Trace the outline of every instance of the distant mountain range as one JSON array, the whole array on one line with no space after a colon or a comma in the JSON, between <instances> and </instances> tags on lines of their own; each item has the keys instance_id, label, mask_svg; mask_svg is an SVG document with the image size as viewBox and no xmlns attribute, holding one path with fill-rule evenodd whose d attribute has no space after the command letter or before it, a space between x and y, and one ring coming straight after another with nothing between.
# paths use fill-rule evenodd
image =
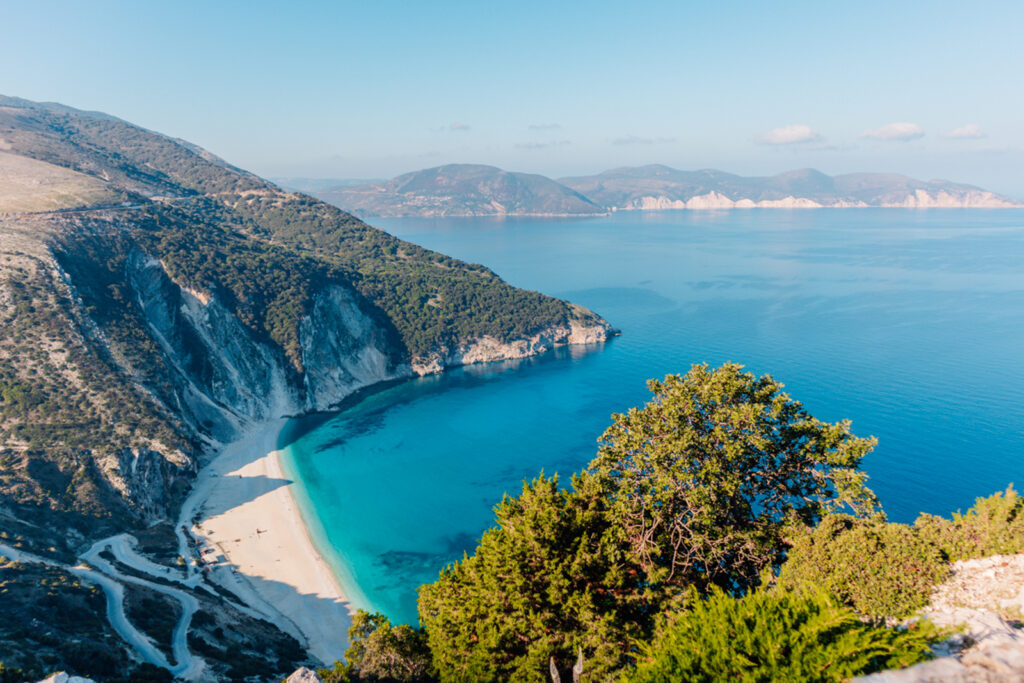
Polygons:
<instances>
[{"instance_id":1,"label":"distant mountain range","mask_svg":"<svg viewBox=\"0 0 1024 683\"><path fill-rule=\"evenodd\" d=\"M606 209L574 190L547 177L535 174L509 172L492 166L464 164L452 164L405 174L386 182L336 187L312 193L317 197L362 216L439 216L536 215L596 215L605 213Z\"/></svg>"},{"instance_id":2,"label":"distant mountain range","mask_svg":"<svg viewBox=\"0 0 1024 683\"><path fill-rule=\"evenodd\" d=\"M485 165L451 164L401 175L389 181L351 185L340 181L333 186L307 179L295 187L362 217L459 216L598 215L614 211L691 209L860 207L951 208L1005 208L1024 207L1024 203L974 186L942 180L920 181L899 174L861 173L830 176L813 169L802 169L767 177L745 177L716 170L683 171L662 165L616 168L596 175L553 179L535 174L516 173Z\"/></svg>"}]
</instances>

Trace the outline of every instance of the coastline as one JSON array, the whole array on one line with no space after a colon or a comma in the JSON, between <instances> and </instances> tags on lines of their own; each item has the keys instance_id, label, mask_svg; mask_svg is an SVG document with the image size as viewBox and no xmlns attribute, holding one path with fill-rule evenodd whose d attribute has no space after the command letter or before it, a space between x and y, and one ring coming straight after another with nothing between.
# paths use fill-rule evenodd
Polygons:
<instances>
[{"instance_id":1,"label":"coastline","mask_svg":"<svg viewBox=\"0 0 1024 683\"><path fill-rule=\"evenodd\" d=\"M344 657L352 608L331 567L318 550L304 521L292 488L297 483L285 476L276 442L288 419L283 418L258 425L229 444L199 473L193 492L183 506L179 527L184 526L197 544L196 552L201 559L200 568L189 570L204 573L210 580L234 594L252 610L303 642L310 654L327 664Z\"/></svg>"}]
</instances>

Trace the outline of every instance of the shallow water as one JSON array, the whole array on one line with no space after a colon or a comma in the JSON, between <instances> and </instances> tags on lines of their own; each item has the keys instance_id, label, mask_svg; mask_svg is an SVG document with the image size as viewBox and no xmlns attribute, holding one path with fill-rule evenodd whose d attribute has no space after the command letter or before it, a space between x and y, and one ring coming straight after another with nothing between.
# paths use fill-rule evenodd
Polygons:
<instances>
[{"instance_id":1,"label":"shallow water","mask_svg":"<svg viewBox=\"0 0 1024 683\"><path fill-rule=\"evenodd\" d=\"M631 213L581 220L523 219L376 220L376 224L405 239L462 259L488 265L510 283L562 297L592 308L624 333L601 347L564 349L533 360L471 367L382 389L333 417L292 424L285 466L300 482L299 501L315 538L336 568L355 606L385 611L393 620L416 622L415 591L449 561L460 558L493 521L492 505L539 472L570 474L588 462L611 415L647 400L646 379L686 370L694 363L742 362L756 373L772 373L816 417L831 421L850 417L855 434L878 436L880 445L864 464L890 518L909 522L921 511L948 513L1013 482L1024 485L1024 210L830 210Z\"/></svg>"}]
</instances>

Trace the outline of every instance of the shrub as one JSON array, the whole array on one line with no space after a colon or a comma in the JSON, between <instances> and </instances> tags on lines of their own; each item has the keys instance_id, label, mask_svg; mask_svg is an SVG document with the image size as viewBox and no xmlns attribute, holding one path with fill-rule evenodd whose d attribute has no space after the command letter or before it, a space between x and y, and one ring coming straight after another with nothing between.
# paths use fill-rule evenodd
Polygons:
<instances>
[{"instance_id":1,"label":"shrub","mask_svg":"<svg viewBox=\"0 0 1024 683\"><path fill-rule=\"evenodd\" d=\"M333 668L317 670L324 683L348 683L352 681L434 681L429 651L424 633L407 625L392 626L385 615L358 610L353 617L349 631L350 645L345 654L346 662L335 662Z\"/></svg>"},{"instance_id":2,"label":"shrub","mask_svg":"<svg viewBox=\"0 0 1024 683\"><path fill-rule=\"evenodd\" d=\"M999 554L1011 554L1024 553L1024 499L1010 485L1005 492L998 492L986 498L976 498L975 505L964 514L954 513L950 521L937 516L922 514L913 526L919 535L940 549L950 562Z\"/></svg>"},{"instance_id":3,"label":"shrub","mask_svg":"<svg viewBox=\"0 0 1024 683\"><path fill-rule=\"evenodd\" d=\"M543 476L524 486L520 497L506 497L496 508L498 526L485 532L474 554L444 569L436 582L420 588L419 615L427 633L434 663L442 680L509 681L546 681L550 656L561 662L573 661L579 648L585 652L587 675L601 681L624 665L633 639L650 634L653 610L642 588L642 572L609 529L600 492L584 474L575 479L573 491L560 490L557 479Z\"/></svg>"},{"instance_id":4,"label":"shrub","mask_svg":"<svg viewBox=\"0 0 1024 683\"><path fill-rule=\"evenodd\" d=\"M20 683L31 680L21 669L7 667L0 661L0 683Z\"/></svg>"},{"instance_id":5,"label":"shrub","mask_svg":"<svg viewBox=\"0 0 1024 683\"><path fill-rule=\"evenodd\" d=\"M834 594L843 602L861 613L878 617L903 617L925 606L933 587L948 575L948 568L937 548L920 536L910 526L885 522L884 516L861 519L846 515L831 515L824 518L816 529L798 535L781 569L778 581L783 589L820 589Z\"/></svg>"},{"instance_id":6,"label":"shrub","mask_svg":"<svg viewBox=\"0 0 1024 683\"><path fill-rule=\"evenodd\" d=\"M930 658L929 645L940 639L937 630L929 622L920 622L908 630L889 629L860 620L852 610L841 606L822 594L771 593L759 591L738 599L716 589L707 600L700 601L690 610L673 615L650 644L640 644L637 668L623 674L620 680L640 683L670 681L706 682L719 681L765 682L842 681L854 676L892 668L901 668Z\"/></svg>"}]
</instances>

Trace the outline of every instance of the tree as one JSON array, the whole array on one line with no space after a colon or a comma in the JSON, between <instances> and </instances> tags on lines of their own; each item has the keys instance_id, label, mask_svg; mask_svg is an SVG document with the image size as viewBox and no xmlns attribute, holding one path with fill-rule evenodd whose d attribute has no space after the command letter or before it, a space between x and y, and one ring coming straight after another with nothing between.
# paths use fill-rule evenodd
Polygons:
<instances>
[{"instance_id":1,"label":"tree","mask_svg":"<svg viewBox=\"0 0 1024 683\"><path fill-rule=\"evenodd\" d=\"M705 590L714 584L735 592L757 584L759 571L782 560L784 530L791 522L811 527L827 511L846 506L859 513L871 511L875 498L864 484L866 476L857 469L863 457L872 450L877 440L852 436L848 420L829 425L808 415L801 404L782 392L783 385L766 375L758 378L731 362L711 371L706 364L693 366L685 376L674 375L647 383L655 398L642 408L613 416L614 422L601 437L598 457L589 465L608 497L611 517L653 583L674 586L694 585Z\"/></svg>"},{"instance_id":2,"label":"tree","mask_svg":"<svg viewBox=\"0 0 1024 683\"><path fill-rule=\"evenodd\" d=\"M388 618L382 614L359 610L353 615L349 633L350 645L345 654L346 663L336 662L332 669L323 669L317 672L326 683L344 683L348 681L433 681L430 655L423 632L406 625L392 626Z\"/></svg>"},{"instance_id":3,"label":"tree","mask_svg":"<svg viewBox=\"0 0 1024 683\"><path fill-rule=\"evenodd\" d=\"M643 637L650 629L652 616L639 585L642 579L626 548L610 532L600 491L589 485L586 473L576 478L572 492L558 488L558 478L542 476L524 485L520 497L507 497L496 507L497 527L485 532L474 554L443 570L437 582L420 588L419 611L440 680L515 681L547 681L548 662L553 655L569 681L579 647L586 653L587 676L601 681L623 664L635 638Z\"/></svg>"},{"instance_id":4,"label":"tree","mask_svg":"<svg viewBox=\"0 0 1024 683\"><path fill-rule=\"evenodd\" d=\"M444 569L436 582L421 588L418 612L441 680L546 681L550 658L569 667L583 649L587 678L604 681L631 660L634 642L649 639L661 614L680 611L716 585L738 594L757 583L759 571L782 560L788 524L811 525L827 510L847 504L858 510L870 508L873 499L856 467L875 442L850 435L848 422L829 425L812 418L769 377L756 378L731 363L713 371L697 365L684 377L673 376L649 384L656 398L644 408L613 416L614 422L601 438L598 457L575 478L571 490L560 489L557 477L542 476L496 506L497 526L485 532L474 554Z\"/></svg>"}]
</instances>

